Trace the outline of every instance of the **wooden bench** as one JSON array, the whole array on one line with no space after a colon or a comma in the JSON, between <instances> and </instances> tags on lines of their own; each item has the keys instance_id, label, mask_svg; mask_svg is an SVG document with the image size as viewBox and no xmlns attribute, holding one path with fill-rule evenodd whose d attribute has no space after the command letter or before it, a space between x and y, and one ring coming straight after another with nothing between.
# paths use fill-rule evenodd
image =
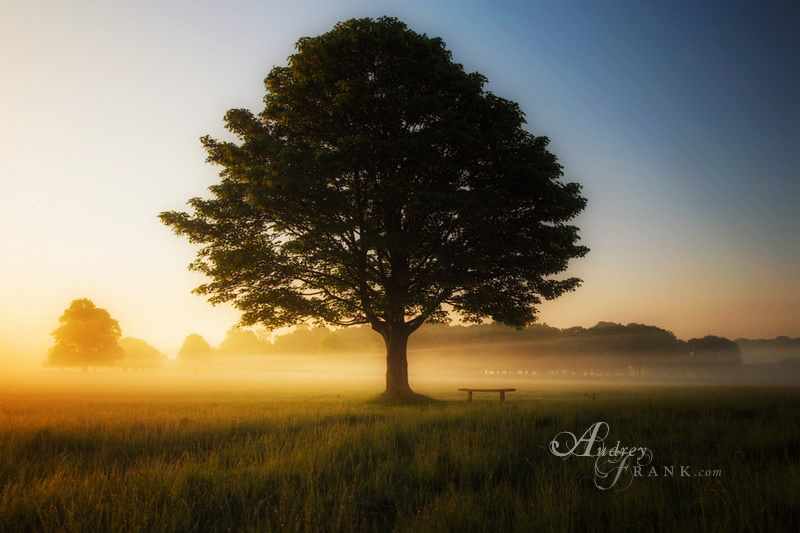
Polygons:
<instances>
[{"instance_id":1,"label":"wooden bench","mask_svg":"<svg viewBox=\"0 0 800 533\"><path fill-rule=\"evenodd\" d=\"M467 401L470 402L472 401L473 392L498 392L500 395L500 402L504 402L505 398L505 392L512 392L517 390L514 388L496 388L492 389L472 388L460 388L457 390L467 392L468 396Z\"/></svg>"}]
</instances>

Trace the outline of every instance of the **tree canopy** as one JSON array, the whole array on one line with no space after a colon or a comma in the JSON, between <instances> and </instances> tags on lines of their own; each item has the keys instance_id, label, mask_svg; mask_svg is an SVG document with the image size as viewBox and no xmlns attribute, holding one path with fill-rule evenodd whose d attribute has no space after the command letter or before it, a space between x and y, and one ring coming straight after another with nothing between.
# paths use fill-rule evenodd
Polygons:
<instances>
[{"instance_id":1,"label":"tree canopy","mask_svg":"<svg viewBox=\"0 0 800 533\"><path fill-rule=\"evenodd\" d=\"M267 77L263 112L233 109L225 115L226 127L239 139L235 143L202 137L210 162L221 167L221 181L210 188L212 197L190 199L191 212L165 212L159 216L177 233L202 246L192 267L211 279L195 290L213 303L230 302L243 312L242 325L262 324L271 328L310 322L340 326L367 324L383 336L387 351L387 395L409 396L406 354L408 336L426 322L444 322L452 312L473 323L488 319L520 328L535 321L536 305L578 287L580 279L553 277L567 269L569 260L586 254L572 221L586 206L577 183L562 182L562 166L548 149L548 138L528 133L520 106L485 90L486 78L455 63L442 40L415 33L395 18L346 20L321 36L300 38L287 66L275 66Z\"/></svg>"},{"instance_id":2,"label":"tree canopy","mask_svg":"<svg viewBox=\"0 0 800 533\"><path fill-rule=\"evenodd\" d=\"M212 353L212 349L208 342L199 334L190 334L185 339L178 353L178 357L181 362L191 364L201 362L209 358Z\"/></svg>"},{"instance_id":3,"label":"tree canopy","mask_svg":"<svg viewBox=\"0 0 800 533\"><path fill-rule=\"evenodd\" d=\"M688 341L690 352L698 362L716 363L737 364L741 364L741 349L737 343L729 339L711 335L708 335L702 338L693 338Z\"/></svg>"},{"instance_id":4,"label":"tree canopy","mask_svg":"<svg viewBox=\"0 0 800 533\"><path fill-rule=\"evenodd\" d=\"M59 319L60 326L52 332L56 342L49 352L47 363L53 366L79 366L85 368L92 366L110 366L124 355L118 341L121 335L121 330L118 321L113 319L107 310L99 308L89 299L82 298L73 301Z\"/></svg>"},{"instance_id":5,"label":"tree canopy","mask_svg":"<svg viewBox=\"0 0 800 533\"><path fill-rule=\"evenodd\" d=\"M119 339L119 344L125 354L121 359L118 364L126 368L142 369L160 367L167 358L164 354L144 340L132 337L127 337Z\"/></svg>"},{"instance_id":6,"label":"tree canopy","mask_svg":"<svg viewBox=\"0 0 800 533\"><path fill-rule=\"evenodd\" d=\"M223 353L234 355L253 354L263 354L271 351L271 344L268 338L262 338L254 331L234 326L227 331L225 339L219 345L219 350Z\"/></svg>"}]
</instances>

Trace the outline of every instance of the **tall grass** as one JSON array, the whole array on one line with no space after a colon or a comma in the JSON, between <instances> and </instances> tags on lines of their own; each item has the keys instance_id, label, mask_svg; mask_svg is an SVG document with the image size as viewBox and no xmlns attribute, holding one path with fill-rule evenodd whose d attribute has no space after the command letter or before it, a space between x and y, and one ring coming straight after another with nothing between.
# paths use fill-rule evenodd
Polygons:
<instances>
[{"instance_id":1,"label":"tall grass","mask_svg":"<svg viewBox=\"0 0 800 533\"><path fill-rule=\"evenodd\" d=\"M603 389L595 401L583 399L581 391L521 391L502 404L484 399L469 404L455 395L441 405L402 407L373 405L358 399L281 400L252 394L117 396L23 394L0 396L0 531L695 531L789 531L800 522L800 390L796 389ZM702 469L721 470L721 477L636 477L626 491L600 491L593 485L594 461L586 457L555 458L547 444L561 430L580 434L598 420L610 424L609 442L651 448L656 466L690 465L693 474Z\"/></svg>"}]
</instances>

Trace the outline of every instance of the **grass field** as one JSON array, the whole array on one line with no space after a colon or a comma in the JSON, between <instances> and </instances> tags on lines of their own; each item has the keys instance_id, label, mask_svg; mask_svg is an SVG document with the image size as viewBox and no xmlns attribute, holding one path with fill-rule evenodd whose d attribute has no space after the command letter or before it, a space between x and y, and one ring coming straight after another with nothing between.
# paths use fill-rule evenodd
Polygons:
<instances>
[{"instance_id":1,"label":"grass field","mask_svg":"<svg viewBox=\"0 0 800 533\"><path fill-rule=\"evenodd\" d=\"M410 407L382 406L367 401L377 387L361 383L346 389L320 385L301 390L287 384L266 386L258 381L198 379L193 383L174 383L156 374L130 376L115 386L101 373L4 382L0 397L0 531L764 531L795 531L800 521L800 388L666 387L604 386L589 391L585 385L526 382L501 405L494 396L479 396L469 405L451 384L427 382L416 389L443 400L440 404ZM581 434L599 420L609 424L608 446L647 446L652 452L657 475L633 477L625 490L596 488L593 457L558 458L550 452L549 443L561 431Z\"/></svg>"}]
</instances>

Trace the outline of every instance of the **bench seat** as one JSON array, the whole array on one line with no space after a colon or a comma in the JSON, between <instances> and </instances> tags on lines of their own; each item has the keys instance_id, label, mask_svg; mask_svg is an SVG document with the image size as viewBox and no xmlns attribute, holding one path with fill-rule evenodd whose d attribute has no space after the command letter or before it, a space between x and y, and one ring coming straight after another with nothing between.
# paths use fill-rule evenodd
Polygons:
<instances>
[{"instance_id":1,"label":"bench seat","mask_svg":"<svg viewBox=\"0 0 800 533\"><path fill-rule=\"evenodd\" d=\"M505 392L513 392L517 390L514 388L459 388L458 391L463 391L468 393L467 401L472 401L473 392L496 392L500 394L500 402L505 402Z\"/></svg>"}]
</instances>

